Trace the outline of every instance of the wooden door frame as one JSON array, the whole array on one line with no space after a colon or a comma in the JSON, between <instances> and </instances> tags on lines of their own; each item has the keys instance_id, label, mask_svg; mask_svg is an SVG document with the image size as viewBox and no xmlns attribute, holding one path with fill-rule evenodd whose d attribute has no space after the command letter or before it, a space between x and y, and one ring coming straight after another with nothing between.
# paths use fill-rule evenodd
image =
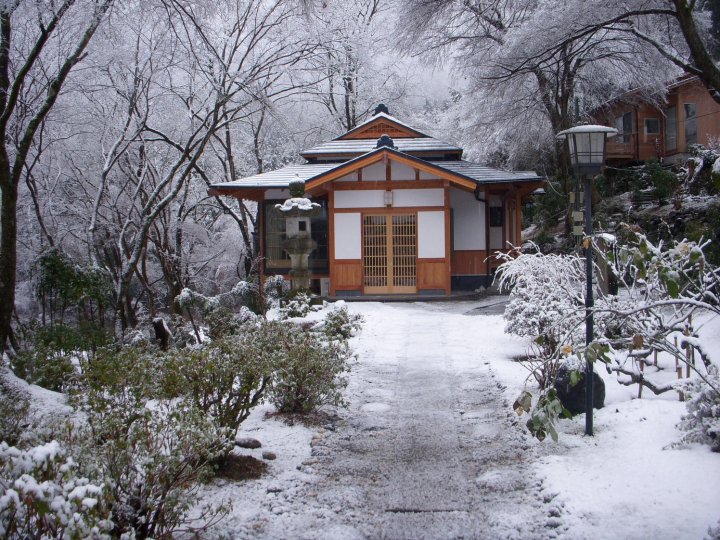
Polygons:
<instances>
[{"instance_id":1,"label":"wooden door frame","mask_svg":"<svg viewBox=\"0 0 720 540\"><path fill-rule=\"evenodd\" d=\"M385 294L389 295L414 294L418 293L417 280L418 256L418 214L417 210L404 208L388 208L368 209L360 211L361 217L361 243L362 287L363 295L380 295ZM411 216L414 218L415 232L415 254L414 258L415 272L415 284L413 287L405 286L394 286L392 282L394 277L393 270L394 267L392 250L393 244L393 227L392 216ZM390 238L390 242L386 243L386 253L387 283L387 287L368 287L365 283L365 241L366 237L365 232L365 218L368 216L381 216L385 217L386 223L386 238Z\"/></svg>"}]
</instances>

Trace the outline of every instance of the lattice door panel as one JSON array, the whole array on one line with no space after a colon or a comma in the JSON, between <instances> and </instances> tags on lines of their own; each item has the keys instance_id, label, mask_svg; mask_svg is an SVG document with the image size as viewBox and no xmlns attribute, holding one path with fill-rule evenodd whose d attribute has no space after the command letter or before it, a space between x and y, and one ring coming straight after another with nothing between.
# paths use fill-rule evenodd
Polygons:
<instances>
[{"instance_id":1,"label":"lattice door panel","mask_svg":"<svg viewBox=\"0 0 720 540\"><path fill-rule=\"evenodd\" d=\"M366 215L363 219L363 253L365 294L412 293L416 292L416 278L417 228L415 215Z\"/></svg>"},{"instance_id":2,"label":"lattice door panel","mask_svg":"<svg viewBox=\"0 0 720 540\"><path fill-rule=\"evenodd\" d=\"M387 216L369 215L364 217L364 223L363 236L364 284L366 289L382 289L375 292L387 292L388 284L388 237Z\"/></svg>"},{"instance_id":3,"label":"lattice door panel","mask_svg":"<svg viewBox=\"0 0 720 540\"><path fill-rule=\"evenodd\" d=\"M393 249L392 272L392 283L394 292L415 292L416 284L416 215L392 215L392 243Z\"/></svg>"}]
</instances>

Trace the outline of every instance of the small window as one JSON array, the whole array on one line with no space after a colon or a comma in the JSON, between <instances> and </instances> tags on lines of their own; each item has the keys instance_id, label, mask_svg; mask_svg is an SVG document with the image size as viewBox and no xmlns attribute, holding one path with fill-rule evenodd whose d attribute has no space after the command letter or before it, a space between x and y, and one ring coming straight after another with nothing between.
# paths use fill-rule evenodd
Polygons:
<instances>
[{"instance_id":1,"label":"small window","mask_svg":"<svg viewBox=\"0 0 720 540\"><path fill-rule=\"evenodd\" d=\"M622 115L615 118L615 123L618 130L618 134L616 142L621 143L630 143L633 130L632 112L627 112Z\"/></svg>"},{"instance_id":2,"label":"small window","mask_svg":"<svg viewBox=\"0 0 720 540\"><path fill-rule=\"evenodd\" d=\"M503 224L503 207L489 207L489 227L501 227Z\"/></svg>"},{"instance_id":3,"label":"small window","mask_svg":"<svg viewBox=\"0 0 720 540\"><path fill-rule=\"evenodd\" d=\"M655 144L657 148L659 148L660 136L660 123L659 119L655 118L646 118L644 121L644 138L643 142L646 143Z\"/></svg>"},{"instance_id":4,"label":"small window","mask_svg":"<svg viewBox=\"0 0 720 540\"><path fill-rule=\"evenodd\" d=\"M665 147L666 151L673 151L677 149L677 107L673 106L667 109L665 116Z\"/></svg>"},{"instance_id":5,"label":"small window","mask_svg":"<svg viewBox=\"0 0 720 540\"><path fill-rule=\"evenodd\" d=\"M645 121L645 134L649 136L660 135L660 123L659 119L653 118L646 118Z\"/></svg>"},{"instance_id":6,"label":"small window","mask_svg":"<svg viewBox=\"0 0 720 540\"><path fill-rule=\"evenodd\" d=\"M697 144L697 125L696 118L697 114L696 109L696 105L691 103L684 104L685 120L685 145Z\"/></svg>"}]
</instances>

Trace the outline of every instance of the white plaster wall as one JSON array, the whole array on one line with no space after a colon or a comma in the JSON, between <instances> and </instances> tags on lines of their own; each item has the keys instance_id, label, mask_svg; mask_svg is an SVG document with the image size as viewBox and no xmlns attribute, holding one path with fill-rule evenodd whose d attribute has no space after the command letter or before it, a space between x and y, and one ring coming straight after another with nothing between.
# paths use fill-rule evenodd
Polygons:
<instances>
[{"instance_id":1,"label":"white plaster wall","mask_svg":"<svg viewBox=\"0 0 720 540\"><path fill-rule=\"evenodd\" d=\"M385 164L382 160L372 164L362 169L362 177L363 181L386 181Z\"/></svg>"},{"instance_id":2,"label":"white plaster wall","mask_svg":"<svg viewBox=\"0 0 720 540\"><path fill-rule=\"evenodd\" d=\"M371 208L384 207L384 190L352 190L350 191L336 191L334 194L334 208Z\"/></svg>"},{"instance_id":3,"label":"white plaster wall","mask_svg":"<svg viewBox=\"0 0 720 540\"><path fill-rule=\"evenodd\" d=\"M438 179L437 175L423 171L421 170L420 172L419 179L422 180Z\"/></svg>"},{"instance_id":4,"label":"white plaster wall","mask_svg":"<svg viewBox=\"0 0 720 540\"><path fill-rule=\"evenodd\" d=\"M406 207L429 206L444 206L444 191L441 187L436 189L411 189L393 190L393 207Z\"/></svg>"},{"instance_id":5,"label":"white plaster wall","mask_svg":"<svg viewBox=\"0 0 720 540\"><path fill-rule=\"evenodd\" d=\"M361 213L336 213L334 219L334 237L335 259L361 259Z\"/></svg>"},{"instance_id":6,"label":"white plaster wall","mask_svg":"<svg viewBox=\"0 0 720 540\"><path fill-rule=\"evenodd\" d=\"M396 162L391 160L391 180L394 181L415 180L415 170L407 165L403 163Z\"/></svg>"},{"instance_id":7,"label":"white plaster wall","mask_svg":"<svg viewBox=\"0 0 720 540\"><path fill-rule=\"evenodd\" d=\"M269 189L265 191L265 199L268 200L281 199L285 199L289 198L290 194L289 193L289 189Z\"/></svg>"},{"instance_id":8,"label":"white plaster wall","mask_svg":"<svg viewBox=\"0 0 720 540\"><path fill-rule=\"evenodd\" d=\"M485 233L485 204L476 200L473 193L468 192L451 187L450 196L451 206L453 210L453 241L455 250L486 250ZM483 198L485 194L481 194L479 198Z\"/></svg>"},{"instance_id":9,"label":"white plaster wall","mask_svg":"<svg viewBox=\"0 0 720 540\"><path fill-rule=\"evenodd\" d=\"M418 212L418 258L445 258L445 217L443 211L431 211L429 212Z\"/></svg>"},{"instance_id":10,"label":"white plaster wall","mask_svg":"<svg viewBox=\"0 0 720 540\"><path fill-rule=\"evenodd\" d=\"M349 174L341 177L335 180L335 181L340 182L357 181L358 180L358 176L357 172L353 172Z\"/></svg>"}]
</instances>

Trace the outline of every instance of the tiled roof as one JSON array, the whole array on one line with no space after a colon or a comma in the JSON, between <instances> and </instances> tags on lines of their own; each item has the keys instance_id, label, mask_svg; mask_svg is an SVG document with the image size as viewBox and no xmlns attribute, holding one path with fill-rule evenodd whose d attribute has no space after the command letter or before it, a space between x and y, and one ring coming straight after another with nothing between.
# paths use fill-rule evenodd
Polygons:
<instances>
[{"instance_id":1,"label":"tiled roof","mask_svg":"<svg viewBox=\"0 0 720 540\"><path fill-rule=\"evenodd\" d=\"M305 181L318 175L331 170L342 164L332 163L334 164L306 164L292 165L268 172L254 175L233 182L229 182L214 184L209 187L214 188L262 188L266 189L273 188L287 188L292 180L300 180Z\"/></svg>"},{"instance_id":2,"label":"tiled roof","mask_svg":"<svg viewBox=\"0 0 720 540\"><path fill-rule=\"evenodd\" d=\"M357 155L366 153L375 149L377 143L377 139L348 139L344 140L335 140L324 143L300 153L304 157L311 157L319 155L335 154L340 155ZM443 153L447 152L458 153L463 151L458 147L431 137L421 137L419 138L396 138L392 140L399 151L407 153L428 152L434 152Z\"/></svg>"},{"instance_id":3,"label":"tiled roof","mask_svg":"<svg viewBox=\"0 0 720 540\"><path fill-rule=\"evenodd\" d=\"M399 125L423 137L428 137L425 134L420 132L415 128L384 112L379 113L374 115L355 127L344 134L339 136L334 140L338 140L343 137L351 133L354 133L361 130L369 124L374 121L381 119L386 119Z\"/></svg>"},{"instance_id":4,"label":"tiled roof","mask_svg":"<svg viewBox=\"0 0 720 540\"><path fill-rule=\"evenodd\" d=\"M255 175L233 182L214 184L210 188L225 189L254 189L286 188L292 180L308 181L335 169L348 164L380 150L374 150L364 155L344 163L322 164L309 164L293 165L269 172ZM504 171L461 160L455 161L424 161L437 167L464 177L475 182L479 185L494 183L511 182L530 182L544 179L531 171ZM390 149L391 153L401 154L419 162L424 162L416 157Z\"/></svg>"},{"instance_id":5,"label":"tiled roof","mask_svg":"<svg viewBox=\"0 0 720 540\"><path fill-rule=\"evenodd\" d=\"M479 184L507 182L521 182L542 180L544 177L538 176L534 171L506 171L485 166L472 162L461 160L455 161L429 161L434 165L448 170L474 180Z\"/></svg>"}]
</instances>

